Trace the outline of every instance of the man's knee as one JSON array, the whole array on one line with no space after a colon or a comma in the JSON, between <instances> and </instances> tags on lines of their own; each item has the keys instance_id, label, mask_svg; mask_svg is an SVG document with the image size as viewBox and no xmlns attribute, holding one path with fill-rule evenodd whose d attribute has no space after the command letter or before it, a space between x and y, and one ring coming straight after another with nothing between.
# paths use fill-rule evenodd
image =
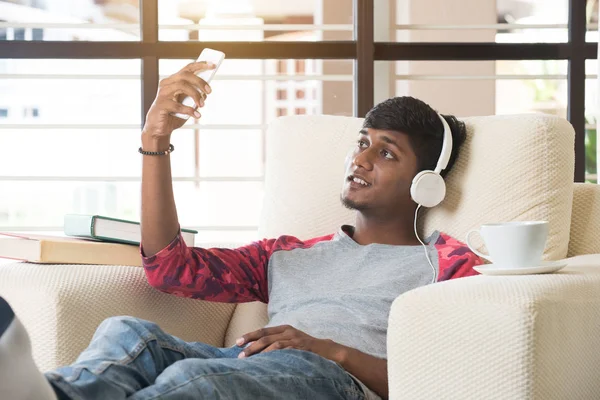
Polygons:
<instances>
[{"instance_id":1,"label":"man's knee","mask_svg":"<svg viewBox=\"0 0 600 400\"><path fill-rule=\"evenodd\" d=\"M155 323L145 320L129 316L114 316L106 319L100 324L96 332L97 334L110 335L125 335L133 333L143 337L147 336L158 330L160 328Z\"/></svg>"}]
</instances>

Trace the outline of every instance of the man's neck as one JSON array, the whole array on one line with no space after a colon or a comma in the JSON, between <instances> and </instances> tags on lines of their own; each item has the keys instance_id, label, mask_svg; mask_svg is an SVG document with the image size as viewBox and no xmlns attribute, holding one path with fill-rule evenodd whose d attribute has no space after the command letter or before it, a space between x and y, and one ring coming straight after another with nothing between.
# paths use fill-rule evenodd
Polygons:
<instances>
[{"instance_id":1,"label":"man's neck","mask_svg":"<svg viewBox=\"0 0 600 400\"><path fill-rule=\"evenodd\" d=\"M416 245L420 244L415 235L414 230L414 217L408 216L383 217L367 215L363 212L357 212L354 233L352 237L358 244L365 245L374 243L396 245Z\"/></svg>"}]
</instances>

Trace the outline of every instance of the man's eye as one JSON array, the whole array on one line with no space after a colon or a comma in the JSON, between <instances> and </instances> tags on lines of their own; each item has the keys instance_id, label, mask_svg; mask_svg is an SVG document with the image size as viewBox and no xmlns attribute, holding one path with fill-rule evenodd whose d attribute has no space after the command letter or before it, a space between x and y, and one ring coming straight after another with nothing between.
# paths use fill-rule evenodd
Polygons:
<instances>
[{"instance_id":1,"label":"man's eye","mask_svg":"<svg viewBox=\"0 0 600 400\"><path fill-rule=\"evenodd\" d=\"M382 150L382 154L388 159L394 159L394 158L393 154L386 150Z\"/></svg>"},{"instance_id":2,"label":"man's eye","mask_svg":"<svg viewBox=\"0 0 600 400\"><path fill-rule=\"evenodd\" d=\"M364 140L360 139L357 142L359 147L363 148L367 146L368 145Z\"/></svg>"}]
</instances>

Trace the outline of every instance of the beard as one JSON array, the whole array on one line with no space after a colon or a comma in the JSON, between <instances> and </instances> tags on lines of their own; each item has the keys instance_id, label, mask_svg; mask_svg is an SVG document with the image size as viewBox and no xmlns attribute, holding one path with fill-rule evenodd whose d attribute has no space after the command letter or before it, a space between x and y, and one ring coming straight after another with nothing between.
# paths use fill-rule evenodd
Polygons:
<instances>
[{"instance_id":1,"label":"beard","mask_svg":"<svg viewBox=\"0 0 600 400\"><path fill-rule=\"evenodd\" d=\"M346 208L350 210L362 211L368 209L368 205L358 203L346 198L345 199L343 195L340 195L340 200L343 206Z\"/></svg>"}]
</instances>

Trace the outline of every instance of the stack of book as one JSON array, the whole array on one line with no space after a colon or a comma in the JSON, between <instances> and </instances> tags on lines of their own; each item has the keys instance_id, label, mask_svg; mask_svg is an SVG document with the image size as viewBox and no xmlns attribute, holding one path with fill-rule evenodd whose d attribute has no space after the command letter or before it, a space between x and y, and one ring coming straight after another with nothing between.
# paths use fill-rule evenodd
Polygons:
<instances>
[{"instance_id":1,"label":"stack of book","mask_svg":"<svg viewBox=\"0 0 600 400\"><path fill-rule=\"evenodd\" d=\"M141 256L139 250L141 239L141 231L139 222L118 219L95 215L67 214L64 219L64 232L67 237L40 235L24 235L12 233L0 233L0 257L37 263L62 264L89 264L141 266ZM196 230L182 229L182 237L188 246L194 246Z\"/></svg>"}]
</instances>

